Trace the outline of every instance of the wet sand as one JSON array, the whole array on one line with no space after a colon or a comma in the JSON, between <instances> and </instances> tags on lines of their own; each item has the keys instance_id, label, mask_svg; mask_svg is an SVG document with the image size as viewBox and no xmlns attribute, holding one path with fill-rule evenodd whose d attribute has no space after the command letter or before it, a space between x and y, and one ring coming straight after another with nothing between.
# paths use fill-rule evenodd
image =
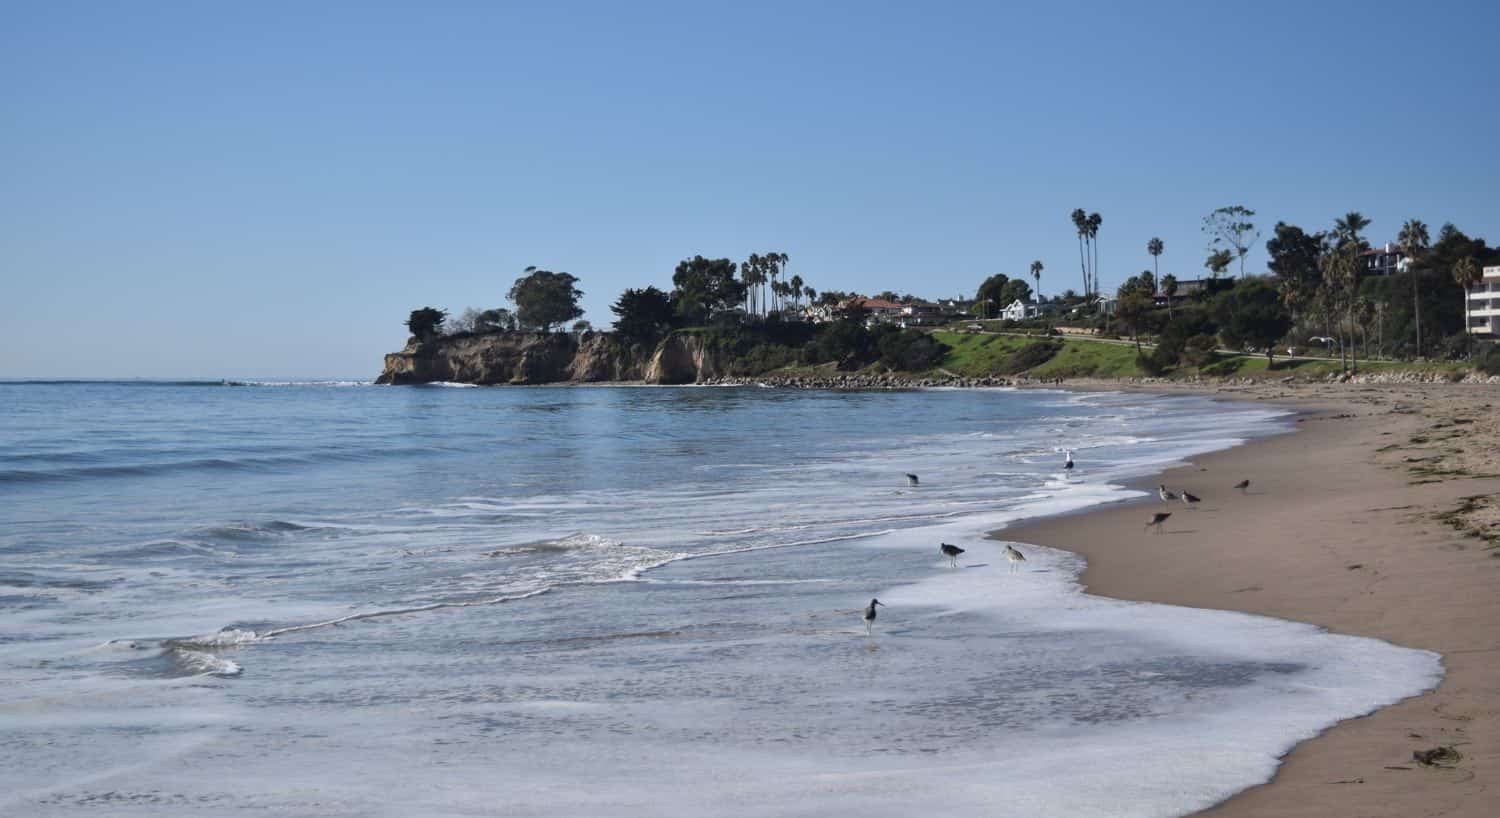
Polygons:
<instances>
[{"instance_id":1,"label":"wet sand","mask_svg":"<svg viewBox=\"0 0 1500 818\"><path fill-rule=\"evenodd\" d=\"M1289 752L1272 782L1242 792L1202 816L1491 816L1500 814L1500 550L1488 537L1500 538L1500 476L1500 387L1483 385L1272 385L1186 388L1234 399L1271 401L1301 410L1296 431L1202 457L1155 480L1204 498L1196 508L1149 498L1003 530L994 537L1073 550L1089 560L1083 581L1091 592L1119 598L1256 613L1316 624L1335 632L1373 637L1442 654L1446 676L1437 690L1337 725ZM1459 760L1433 767L1415 762L1412 753L1439 747L1456 749ZM1157 510L1173 512L1159 535L1143 525ZM1231 488L1248 477L1248 493Z\"/></svg>"}]
</instances>

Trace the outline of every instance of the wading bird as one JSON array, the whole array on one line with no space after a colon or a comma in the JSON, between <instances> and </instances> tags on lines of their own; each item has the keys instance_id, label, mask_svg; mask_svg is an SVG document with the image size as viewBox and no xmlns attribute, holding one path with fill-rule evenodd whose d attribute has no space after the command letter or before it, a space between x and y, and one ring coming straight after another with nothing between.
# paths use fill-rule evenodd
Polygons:
<instances>
[{"instance_id":1,"label":"wading bird","mask_svg":"<svg viewBox=\"0 0 1500 818\"><path fill-rule=\"evenodd\" d=\"M1241 493L1245 493L1249 486L1251 481L1247 479L1245 479L1234 485L1236 486L1233 487L1241 491Z\"/></svg>"},{"instance_id":2,"label":"wading bird","mask_svg":"<svg viewBox=\"0 0 1500 818\"><path fill-rule=\"evenodd\" d=\"M862 619L867 627L867 635L872 635L872 627L877 615L876 607L885 605L875 598L872 598L871 602L865 607L862 614Z\"/></svg>"},{"instance_id":3,"label":"wading bird","mask_svg":"<svg viewBox=\"0 0 1500 818\"><path fill-rule=\"evenodd\" d=\"M1198 496L1194 495L1184 489L1180 491L1184 503L1190 507L1202 501Z\"/></svg>"},{"instance_id":4,"label":"wading bird","mask_svg":"<svg viewBox=\"0 0 1500 818\"><path fill-rule=\"evenodd\" d=\"M1166 488L1164 484L1159 484L1158 491L1159 497L1164 503L1177 498L1177 495Z\"/></svg>"},{"instance_id":5,"label":"wading bird","mask_svg":"<svg viewBox=\"0 0 1500 818\"><path fill-rule=\"evenodd\" d=\"M940 552L949 558L952 567L957 568L957 557L966 551L965 549L943 542L940 546Z\"/></svg>"},{"instance_id":6,"label":"wading bird","mask_svg":"<svg viewBox=\"0 0 1500 818\"><path fill-rule=\"evenodd\" d=\"M917 475L906 472L905 476L909 486L915 487L919 485L919 479Z\"/></svg>"},{"instance_id":7,"label":"wading bird","mask_svg":"<svg viewBox=\"0 0 1500 818\"><path fill-rule=\"evenodd\" d=\"M1147 528L1155 527L1157 534L1161 532L1161 526L1166 520L1172 516L1172 512L1158 512L1153 514L1152 518L1146 525Z\"/></svg>"},{"instance_id":8,"label":"wading bird","mask_svg":"<svg viewBox=\"0 0 1500 818\"><path fill-rule=\"evenodd\" d=\"M1007 543L1005 550L1005 555L1010 563L1010 568L1011 572L1018 571L1021 563L1026 561L1026 557L1017 549Z\"/></svg>"},{"instance_id":9,"label":"wading bird","mask_svg":"<svg viewBox=\"0 0 1500 818\"><path fill-rule=\"evenodd\" d=\"M1065 450L1065 462L1063 465L1063 469L1069 471L1074 469L1074 462L1072 456L1071 450Z\"/></svg>"}]
</instances>

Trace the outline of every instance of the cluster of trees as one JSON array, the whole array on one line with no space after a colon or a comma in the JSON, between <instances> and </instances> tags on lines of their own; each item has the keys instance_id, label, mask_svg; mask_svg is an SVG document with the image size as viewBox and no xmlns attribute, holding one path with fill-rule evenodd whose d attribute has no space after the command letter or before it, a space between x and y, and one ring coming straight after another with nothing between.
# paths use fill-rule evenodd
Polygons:
<instances>
[{"instance_id":1,"label":"cluster of trees","mask_svg":"<svg viewBox=\"0 0 1500 818\"><path fill-rule=\"evenodd\" d=\"M1266 242L1267 274L1200 288L1190 303L1174 309L1177 282L1171 275L1158 278L1156 262L1165 246L1155 237L1146 244L1154 267L1126 280L1118 289L1117 321L1140 343L1141 334L1157 334L1161 341L1149 360L1149 368L1162 369L1178 363L1210 359L1216 346L1259 349L1270 357L1281 346L1336 351L1346 366L1357 369L1358 358L1389 355L1406 358L1459 356L1468 353L1466 290L1478 282L1483 265L1500 261L1500 253L1446 223L1434 243L1424 222L1412 218L1401 227L1397 241L1404 260L1393 275L1374 275L1368 263L1371 246L1365 235L1372 222L1357 211L1335 219L1329 229L1313 232L1279 221ZM1203 220L1203 231L1210 237L1206 267L1219 274L1237 259L1241 265L1259 233L1253 222L1254 211L1239 205L1216 209Z\"/></svg>"}]
</instances>

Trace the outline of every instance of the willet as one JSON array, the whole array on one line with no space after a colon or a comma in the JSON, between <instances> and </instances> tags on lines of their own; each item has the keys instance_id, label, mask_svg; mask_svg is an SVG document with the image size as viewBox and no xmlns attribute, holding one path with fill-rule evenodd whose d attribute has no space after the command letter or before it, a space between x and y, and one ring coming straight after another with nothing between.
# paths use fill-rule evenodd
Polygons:
<instances>
[{"instance_id":1,"label":"willet","mask_svg":"<svg viewBox=\"0 0 1500 818\"><path fill-rule=\"evenodd\" d=\"M1202 501L1199 497L1190 493L1183 488L1180 492L1185 505L1190 507Z\"/></svg>"},{"instance_id":2,"label":"willet","mask_svg":"<svg viewBox=\"0 0 1500 818\"><path fill-rule=\"evenodd\" d=\"M1005 555L1010 563L1010 568L1011 572L1015 572L1019 570L1020 566L1019 564L1026 561L1026 557L1017 549L1011 545L1007 544L1005 548Z\"/></svg>"},{"instance_id":3,"label":"willet","mask_svg":"<svg viewBox=\"0 0 1500 818\"><path fill-rule=\"evenodd\" d=\"M1146 525L1147 528L1155 527L1157 534L1161 533L1161 526L1166 520L1172 516L1172 512L1158 512L1153 514L1152 518Z\"/></svg>"},{"instance_id":4,"label":"willet","mask_svg":"<svg viewBox=\"0 0 1500 818\"><path fill-rule=\"evenodd\" d=\"M965 549L943 542L940 546L940 552L949 558L953 568L957 568L957 559L959 555L965 552Z\"/></svg>"},{"instance_id":5,"label":"willet","mask_svg":"<svg viewBox=\"0 0 1500 818\"><path fill-rule=\"evenodd\" d=\"M1072 456L1071 450L1065 450L1065 462L1063 465L1063 470L1074 470L1074 462Z\"/></svg>"},{"instance_id":6,"label":"willet","mask_svg":"<svg viewBox=\"0 0 1500 818\"><path fill-rule=\"evenodd\" d=\"M1251 481L1249 479L1245 479L1236 484L1235 484L1234 488L1240 490L1242 494L1246 492L1249 486Z\"/></svg>"},{"instance_id":7,"label":"willet","mask_svg":"<svg viewBox=\"0 0 1500 818\"><path fill-rule=\"evenodd\" d=\"M872 635L872 627L877 615L876 607L885 605L877 599L872 598L871 602L865 607L862 614L862 618L867 628L867 635Z\"/></svg>"},{"instance_id":8,"label":"willet","mask_svg":"<svg viewBox=\"0 0 1500 818\"><path fill-rule=\"evenodd\" d=\"M909 485L914 487L919 485L919 479L917 475L910 473L906 473L905 476Z\"/></svg>"},{"instance_id":9,"label":"willet","mask_svg":"<svg viewBox=\"0 0 1500 818\"><path fill-rule=\"evenodd\" d=\"M1166 488L1164 484L1159 484L1158 491L1159 497L1164 503L1177 498L1177 495Z\"/></svg>"}]
</instances>

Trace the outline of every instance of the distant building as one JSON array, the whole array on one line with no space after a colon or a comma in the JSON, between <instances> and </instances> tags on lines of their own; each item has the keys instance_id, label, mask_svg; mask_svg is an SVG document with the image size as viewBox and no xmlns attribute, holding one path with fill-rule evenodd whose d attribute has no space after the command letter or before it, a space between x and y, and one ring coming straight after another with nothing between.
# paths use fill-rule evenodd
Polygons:
<instances>
[{"instance_id":1,"label":"distant building","mask_svg":"<svg viewBox=\"0 0 1500 818\"><path fill-rule=\"evenodd\" d=\"M1096 308L1098 312L1106 315L1113 315L1117 311L1118 305L1118 298L1114 296L1099 296L1095 301Z\"/></svg>"},{"instance_id":2,"label":"distant building","mask_svg":"<svg viewBox=\"0 0 1500 818\"><path fill-rule=\"evenodd\" d=\"M1387 242L1381 247L1371 248L1360 253L1362 267L1361 274L1369 276L1386 276L1406 271L1407 265L1406 253L1391 243Z\"/></svg>"},{"instance_id":3,"label":"distant building","mask_svg":"<svg viewBox=\"0 0 1500 818\"><path fill-rule=\"evenodd\" d=\"M1496 322L1500 315L1500 266L1488 266L1483 268L1482 281L1468 290L1466 303L1467 320L1469 332L1475 335L1493 336L1500 335L1500 322Z\"/></svg>"},{"instance_id":4,"label":"distant building","mask_svg":"<svg viewBox=\"0 0 1500 818\"><path fill-rule=\"evenodd\" d=\"M1000 317L1005 320L1018 321L1030 320L1039 317L1042 312L1041 305L1033 301L1024 301L1017 299L1001 310Z\"/></svg>"},{"instance_id":5,"label":"distant building","mask_svg":"<svg viewBox=\"0 0 1500 818\"><path fill-rule=\"evenodd\" d=\"M923 326L934 326L946 323L951 313L939 304L928 302L917 302L903 305L896 322L903 328Z\"/></svg>"},{"instance_id":6,"label":"distant building","mask_svg":"<svg viewBox=\"0 0 1500 818\"><path fill-rule=\"evenodd\" d=\"M1192 279L1177 279L1175 292L1169 299L1158 283L1158 288L1153 295L1153 302L1155 306L1166 306L1169 300L1174 305L1192 297L1199 292L1206 291L1212 292L1222 289L1227 289L1233 286L1235 280L1235 276L1222 276L1218 278L1207 277Z\"/></svg>"}]
</instances>

